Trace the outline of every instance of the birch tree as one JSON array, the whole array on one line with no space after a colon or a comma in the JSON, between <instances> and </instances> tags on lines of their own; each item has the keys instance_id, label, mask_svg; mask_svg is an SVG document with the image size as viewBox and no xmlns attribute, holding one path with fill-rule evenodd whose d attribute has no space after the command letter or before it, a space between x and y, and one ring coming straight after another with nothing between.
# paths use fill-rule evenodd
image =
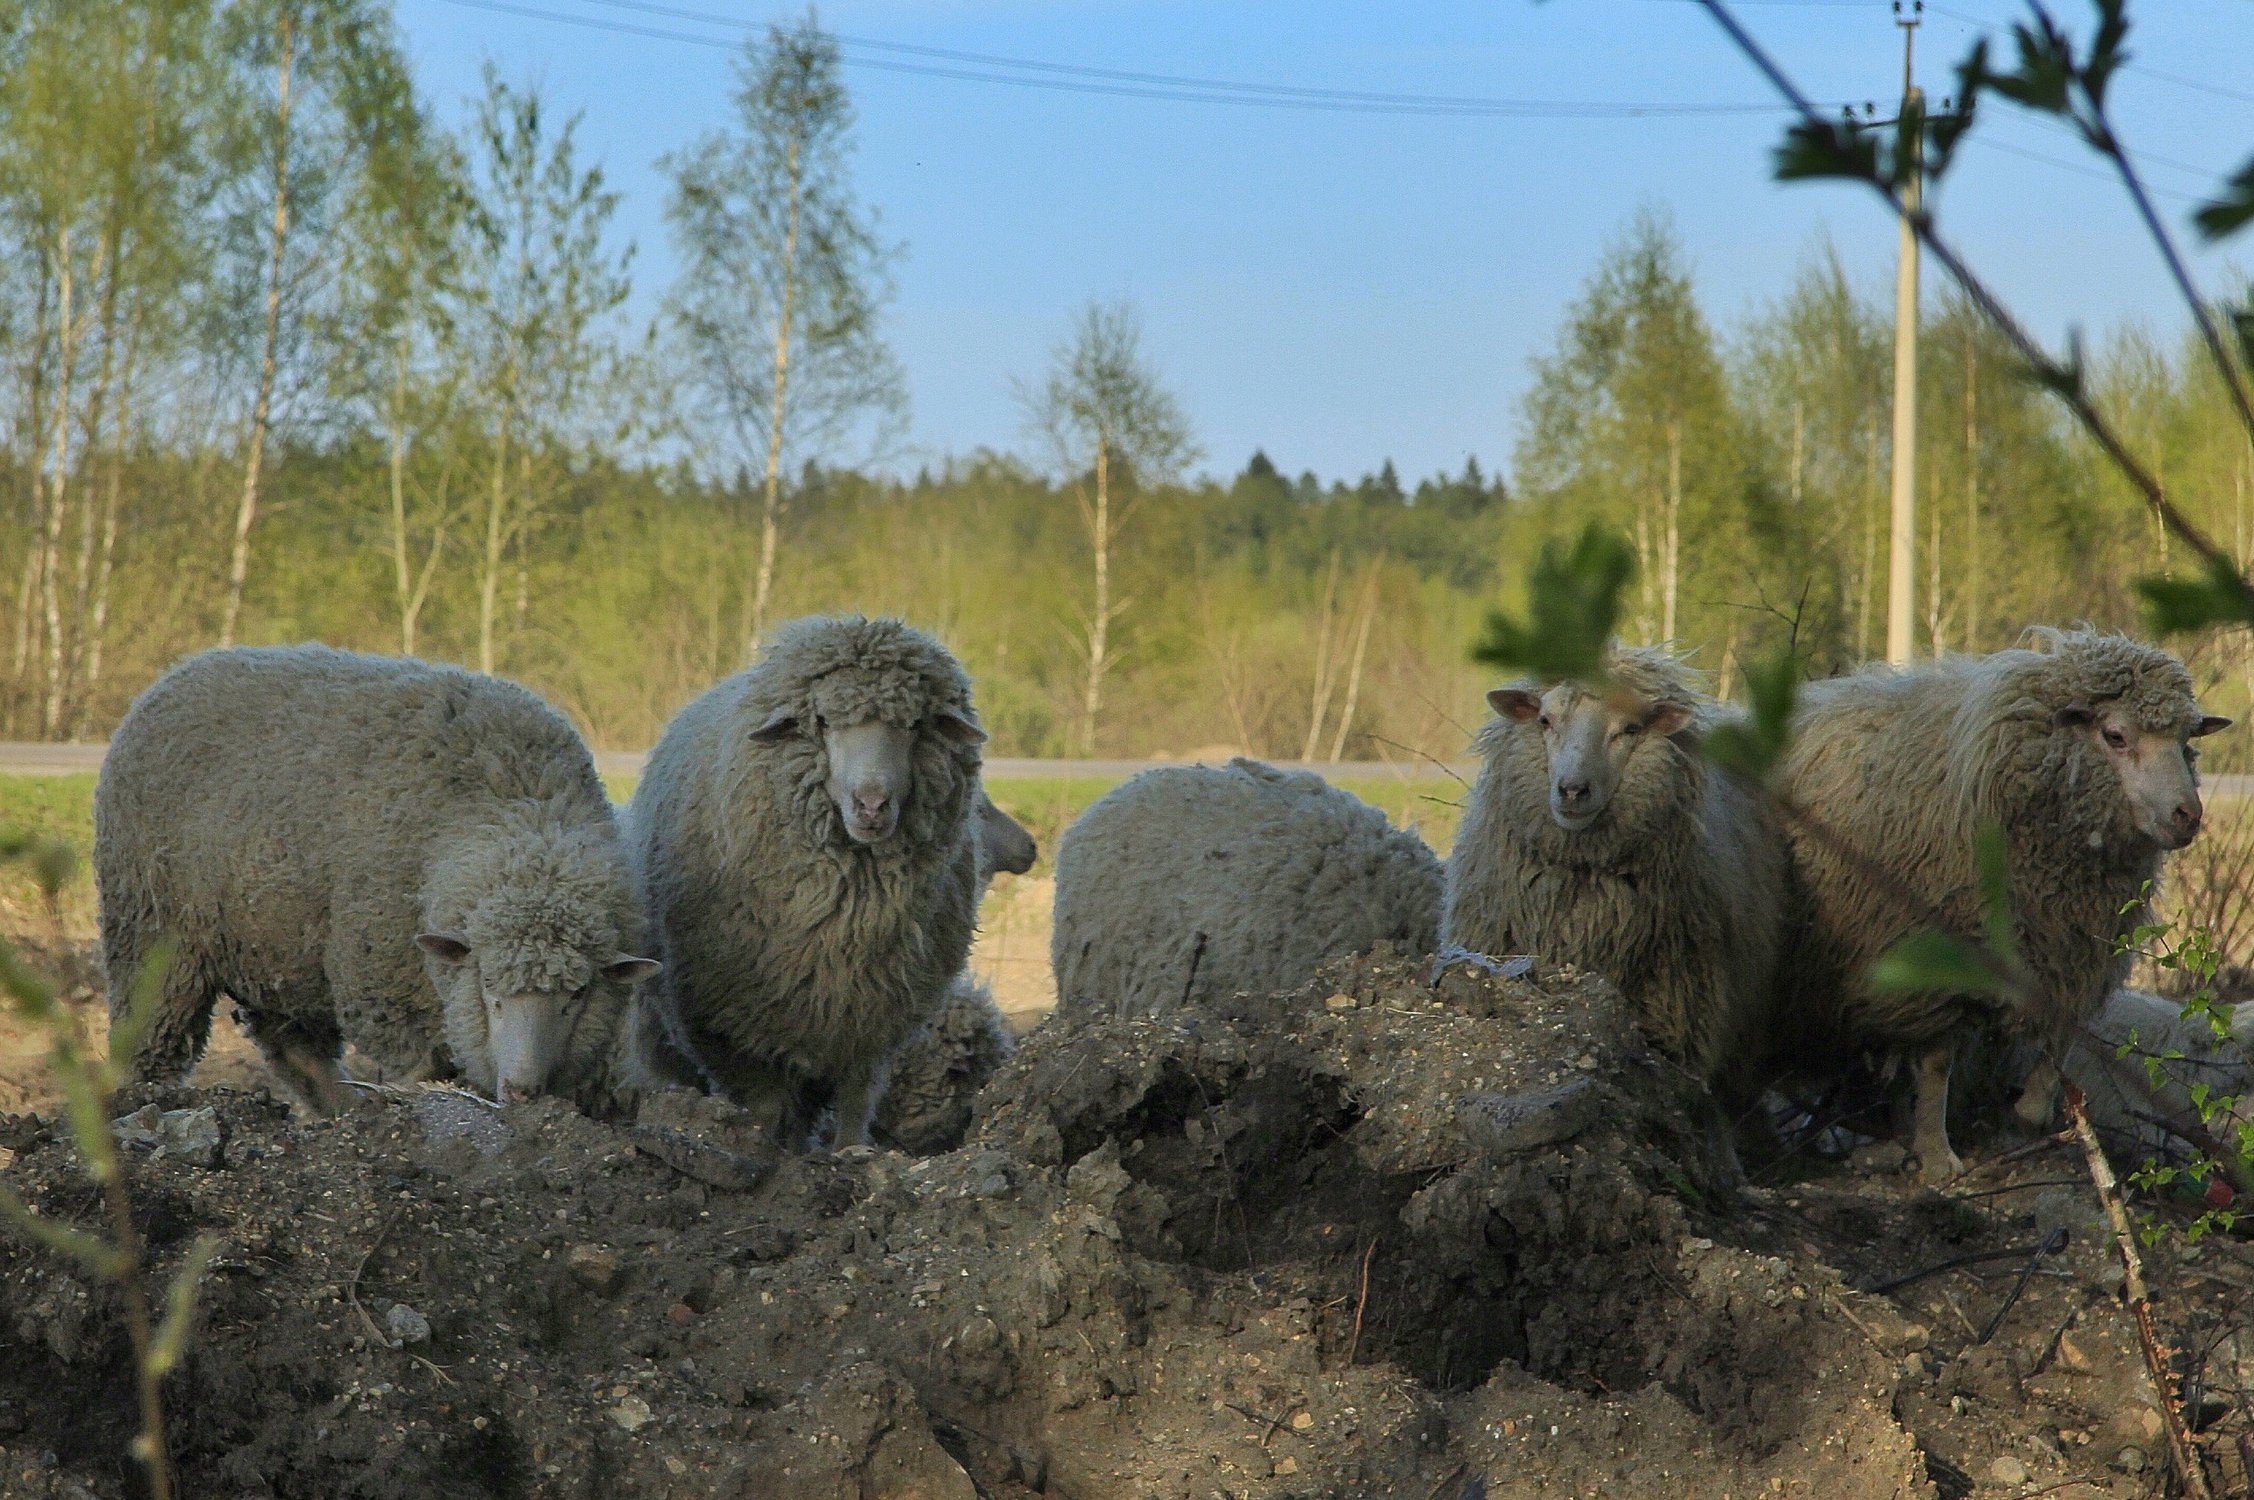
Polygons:
<instances>
[{"instance_id":1,"label":"birch tree","mask_svg":"<svg viewBox=\"0 0 2254 1500\"><path fill-rule=\"evenodd\" d=\"M1095 753L1105 680L1115 660L1110 627L1131 601L1116 596L1114 570L1118 540L1148 487L1171 481L1199 456L1186 417L1142 352L1140 321L1130 305L1092 302L1080 312L1073 335L1053 351L1049 373L1040 385L1019 388L1019 397L1035 430L1044 438L1077 506L1089 539L1093 572L1091 604L1083 620L1086 673L1081 709L1080 750Z\"/></svg>"},{"instance_id":2,"label":"birch tree","mask_svg":"<svg viewBox=\"0 0 2254 1500\"><path fill-rule=\"evenodd\" d=\"M877 443L898 429L905 412L904 381L877 325L893 290L889 269L899 253L881 238L877 214L856 202L850 172L854 115L837 43L810 15L793 27L772 26L764 39L750 42L737 66L736 120L664 162L674 181L666 212L684 265L669 301L669 317L687 351L700 430L726 461L760 472L758 542L746 593L743 645L747 656L767 627L773 593L787 469L824 460L857 429Z\"/></svg>"}]
</instances>

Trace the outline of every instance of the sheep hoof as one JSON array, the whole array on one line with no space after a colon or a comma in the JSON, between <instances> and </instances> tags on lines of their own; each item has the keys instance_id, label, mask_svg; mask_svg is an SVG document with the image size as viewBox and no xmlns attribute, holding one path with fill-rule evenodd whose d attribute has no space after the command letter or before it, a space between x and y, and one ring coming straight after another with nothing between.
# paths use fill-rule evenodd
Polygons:
<instances>
[{"instance_id":1,"label":"sheep hoof","mask_svg":"<svg viewBox=\"0 0 2254 1500\"><path fill-rule=\"evenodd\" d=\"M1457 1123L1476 1150L1492 1160L1502 1160L1571 1138L1595 1121L1603 1101L1594 1079L1582 1077L1551 1088L1514 1094L1480 1093L1463 1096L1456 1104Z\"/></svg>"},{"instance_id":2,"label":"sheep hoof","mask_svg":"<svg viewBox=\"0 0 2254 1500\"><path fill-rule=\"evenodd\" d=\"M1516 956L1499 959L1452 943L1442 946L1435 956L1428 980L1428 987L1437 989L1448 970L1459 967L1469 967L1489 976L1506 980L1522 978L1531 973L1536 965L1532 956Z\"/></svg>"},{"instance_id":3,"label":"sheep hoof","mask_svg":"<svg viewBox=\"0 0 2254 1500\"><path fill-rule=\"evenodd\" d=\"M1936 1187L1943 1185L1962 1175L1965 1169L1964 1163L1951 1147L1943 1146L1934 1151L1919 1151L1919 1169L1922 1182L1927 1186Z\"/></svg>"}]
</instances>

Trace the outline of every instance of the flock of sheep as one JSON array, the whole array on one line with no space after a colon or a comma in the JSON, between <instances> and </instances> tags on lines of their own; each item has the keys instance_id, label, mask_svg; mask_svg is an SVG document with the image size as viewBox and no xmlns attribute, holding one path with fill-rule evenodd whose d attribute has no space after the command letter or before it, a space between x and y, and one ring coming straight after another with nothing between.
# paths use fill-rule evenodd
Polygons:
<instances>
[{"instance_id":1,"label":"flock of sheep","mask_svg":"<svg viewBox=\"0 0 2254 1500\"><path fill-rule=\"evenodd\" d=\"M215 650L184 662L141 695L116 733L96 795L96 874L112 1014L142 998L154 1007L132 1065L144 1080L182 1078L201 1056L222 993L292 1096L319 1112L340 1106L347 1044L362 1082L458 1077L504 1102L547 1091L613 1111L660 1087L701 1088L754 1110L787 1144L943 1149L963 1136L971 1095L1011 1046L991 998L965 971L980 899L994 872L1030 868L1034 842L981 789L981 730L968 677L945 647L897 621L818 617L781 628L755 663L682 709L653 751L629 808L611 806L585 745L562 717L521 686L447 667L309 648ZM1492 691L1478 777L1448 861L1321 778L1249 762L1152 770L1113 790L1067 830L1058 851L1052 950L1061 1006L1157 1016L1213 995L1296 988L1327 958L1389 942L1416 953L1529 954L1607 975L1626 994L1656 1045L1705 1078L1734 1113L1775 1083L1878 1053L1913 1065L1916 1151L1929 1178L1958 1170L1945 1123L1952 1058L1968 1039L2001 1026L2059 1055L2127 975L2118 936L2143 913L2164 854L2191 842L2203 818L2192 741L2229 723L2201 712L2187 671L2169 654L2113 635L2040 631L2030 648L1847 676L1807 688L1773 797L1715 769L1700 742L1730 714L1666 651L1617 648L1601 683L1521 683ZM1865 971L1895 941L1933 923L1981 931L1974 830L2003 830L2024 984L2012 1000L1873 988ZM2055 1077L2038 1066L2021 1112L2040 1115Z\"/></svg>"}]
</instances>

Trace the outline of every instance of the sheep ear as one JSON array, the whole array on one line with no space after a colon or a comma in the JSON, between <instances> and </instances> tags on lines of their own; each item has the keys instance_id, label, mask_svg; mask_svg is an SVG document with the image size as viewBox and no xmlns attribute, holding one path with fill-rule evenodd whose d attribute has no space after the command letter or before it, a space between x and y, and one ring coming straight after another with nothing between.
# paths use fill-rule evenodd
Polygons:
<instances>
[{"instance_id":1,"label":"sheep ear","mask_svg":"<svg viewBox=\"0 0 2254 1500\"><path fill-rule=\"evenodd\" d=\"M797 715L787 709L776 711L749 736L754 742L771 743L785 739L795 734L798 724Z\"/></svg>"},{"instance_id":2,"label":"sheep ear","mask_svg":"<svg viewBox=\"0 0 2254 1500\"><path fill-rule=\"evenodd\" d=\"M2094 719L2093 711L2086 703L2076 702L2061 707L2053 713L2054 726L2061 728L2079 728L2088 726Z\"/></svg>"},{"instance_id":3,"label":"sheep ear","mask_svg":"<svg viewBox=\"0 0 2254 1500\"><path fill-rule=\"evenodd\" d=\"M951 710L942 710L933 716L932 725L941 735L952 743L966 748L982 745L989 737L977 724L964 715Z\"/></svg>"},{"instance_id":4,"label":"sheep ear","mask_svg":"<svg viewBox=\"0 0 2254 1500\"><path fill-rule=\"evenodd\" d=\"M1486 695L1488 703L1498 716L1527 723L1540 713L1540 698L1535 692L1522 688L1497 688Z\"/></svg>"},{"instance_id":5,"label":"sheep ear","mask_svg":"<svg viewBox=\"0 0 2254 1500\"><path fill-rule=\"evenodd\" d=\"M459 936L443 933L427 932L416 935L415 942L427 954L447 964L461 964L470 957L470 946Z\"/></svg>"},{"instance_id":6,"label":"sheep ear","mask_svg":"<svg viewBox=\"0 0 2254 1500\"><path fill-rule=\"evenodd\" d=\"M1646 732L1661 736L1671 736L1680 732L1692 722L1692 711L1687 705L1673 704L1664 704L1657 707L1646 722Z\"/></svg>"},{"instance_id":7,"label":"sheep ear","mask_svg":"<svg viewBox=\"0 0 2254 1500\"><path fill-rule=\"evenodd\" d=\"M621 954L605 964L603 970L604 977L614 982L627 985L636 984L653 976L661 967L659 961Z\"/></svg>"},{"instance_id":8,"label":"sheep ear","mask_svg":"<svg viewBox=\"0 0 2254 1500\"><path fill-rule=\"evenodd\" d=\"M2231 727L2234 721L2229 718L2213 715L2203 715L2189 737L2195 738L2207 736Z\"/></svg>"}]
</instances>

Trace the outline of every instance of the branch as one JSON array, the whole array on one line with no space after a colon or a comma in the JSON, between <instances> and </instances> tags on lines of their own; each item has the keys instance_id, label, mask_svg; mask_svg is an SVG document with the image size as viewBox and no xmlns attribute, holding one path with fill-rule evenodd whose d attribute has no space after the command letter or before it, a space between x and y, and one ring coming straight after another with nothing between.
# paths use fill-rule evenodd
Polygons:
<instances>
[{"instance_id":1,"label":"branch","mask_svg":"<svg viewBox=\"0 0 2254 1500\"><path fill-rule=\"evenodd\" d=\"M2025 330L1949 244L1939 237L1927 212L1910 209L1894 186L1870 165L1851 175L1871 187L1912 231L1992 325L2005 336L2039 382L2056 395L2152 509L2162 525L2201 558L2218 580L2228 578L2243 618L2254 619L2254 589L2225 554L2169 500L2159 481L2134 457L2084 392L2080 370L2059 363ZM1719 0L1698 0L1736 45L1811 128L1829 131L1833 126Z\"/></svg>"},{"instance_id":2,"label":"branch","mask_svg":"<svg viewBox=\"0 0 2254 1500\"><path fill-rule=\"evenodd\" d=\"M2065 1107L2095 1187L2114 1233L2125 1271L2125 1290L2149 1377L2159 1398L2171 1463L2190 1500L2212 1500L2212 1492L2184 1421L2180 1391L2168 1361L2171 1352L2159 1339L2135 1239L2114 1174L2086 1112L2083 1092L2070 1080L2063 1085Z\"/></svg>"}]
</instances>

